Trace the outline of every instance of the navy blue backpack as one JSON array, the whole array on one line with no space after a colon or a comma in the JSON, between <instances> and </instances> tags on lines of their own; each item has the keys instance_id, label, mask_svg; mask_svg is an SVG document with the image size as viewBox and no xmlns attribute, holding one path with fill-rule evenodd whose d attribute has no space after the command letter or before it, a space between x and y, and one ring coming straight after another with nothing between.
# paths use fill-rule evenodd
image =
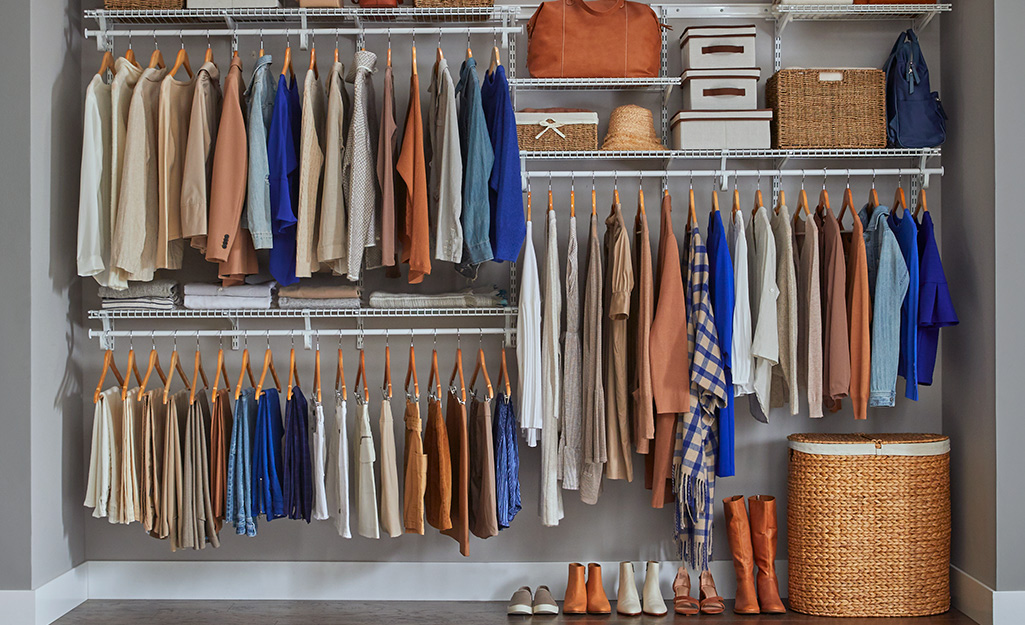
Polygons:
<instances>
[{"instance_id":1,"label":"navy blue backpack","mask_svg":"<svg viewBox=\"0 0 1025 625\"><path fill-rule=\"evenodd\" d=\"M884 67L886 74L886 87L888 140L891 147L915 148L936 147L944 142L946 134L946 117L939 99L939 94L930 90L928 69L917 38L913 30L909 29L899 36Z\"/></svg>"}]
</instances>

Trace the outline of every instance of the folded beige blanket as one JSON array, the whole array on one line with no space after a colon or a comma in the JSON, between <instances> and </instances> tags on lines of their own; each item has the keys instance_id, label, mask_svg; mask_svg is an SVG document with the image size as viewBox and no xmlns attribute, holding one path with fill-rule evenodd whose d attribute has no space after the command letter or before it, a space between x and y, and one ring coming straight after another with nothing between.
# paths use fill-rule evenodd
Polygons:
<instances>
[{"instance_id":1,"label":"folded beige blanket","mask_svg":"<svg viewBox=\"0 0 1025 625\"><path fill-rule=\"evenodd\" d=\"M278 292L280 297L284 297L300 299L351 299L360 297L360 290L358 286L352 285L312 285L297 284L293 285L280 287Z\"/></svg>"}]
</instances>

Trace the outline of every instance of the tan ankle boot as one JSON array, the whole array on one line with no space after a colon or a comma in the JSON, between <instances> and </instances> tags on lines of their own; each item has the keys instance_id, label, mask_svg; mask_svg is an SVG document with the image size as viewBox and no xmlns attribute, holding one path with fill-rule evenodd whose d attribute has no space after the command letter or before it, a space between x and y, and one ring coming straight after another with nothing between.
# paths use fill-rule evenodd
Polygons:
<instances>
[{"instance_id":1,"label":"tan ankle boot","mask_svg":"<svg viewBox=\"0 0 1025 625\"><path fill-rule=\"evenodd\" d=\"M785 613L786 609L780 598L774 564L777 546L776 498L769 496L754 496L749 498L750 516L754 560L758 567L757 580L757 588L758 602L762 613L771 614Z\"/></svg>"},{"instance_id":2,"label":"tan ankle boot","mask_svg":"<svg viewBox=\"0 0 1025 625\"><path fill-rule=\"evenodd\" d=\"M587 590L585 584L585 569L583 565L579 563L571 563L569 566L569 572L566 592L564 601L563 612L566 614L587 614Z\"/></svg>"},{"instance_id":3,"label":"tan ankle boot","mask_svg":"<svg viewBox=\"0 0 1025 625\"><path fill-rule=\"evenodd\" d=\"M755 583L755 569L750 527L744 496L735 496L723 500L729 545L732 554L737 582L737 588L734 612L738 614L756 614L760 612Z\"/></svg>"},{"instance_id":4,"label":"tan ankle boot","mask_svg":"<svg viewBox=\"0 0 1025 625\"><path fill-rule=\"evenodd\" d=\"M601 567L598 563L590 563L588 566L586 588L586 612L592 614L611 614L611 606L603 587Z\"/></svg>"}]
</instances>

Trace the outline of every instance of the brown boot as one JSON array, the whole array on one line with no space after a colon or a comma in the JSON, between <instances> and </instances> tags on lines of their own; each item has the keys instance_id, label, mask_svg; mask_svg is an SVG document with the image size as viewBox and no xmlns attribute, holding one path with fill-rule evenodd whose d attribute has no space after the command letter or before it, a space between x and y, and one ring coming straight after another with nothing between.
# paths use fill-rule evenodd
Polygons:
<instances>
[{"instance_id":1,"label":"brown boot","mask_svg":"<svg viewBox=\"0 0 1025 625\"><path fill-rule=\"evenodd\" d=\"M765 495L749 497L751 530L754 559L758 567L757 580L757 594L761 612L767 614L781 614L787 612L780 598L774 564L777 547L777 531L776 502L774 497Z\"/></svg>"},{"instance_id":2,"label":"brown boot","mask_svg":"<svg viewBox=\"0 0 1025 625\"><path fill-rule=\"evenodd\" d=\"M611 605L605 593L603 586L601 570L601 566L595 562L588 565L586 588L586 612L592 614L611 614Z\"/></svg>"},{"instance_id":3,"label":"brown boot","mask_svg":"<svg viewBox=\"0 0 1025 625\"><path fill-rule=\"evenodd\" d=\"M744 496L735 496L723 500L727 530L728 540L733 559L737 583L737 588L734 612L738 614L756 614L760 612L755 584L755 568L750 529Z\"/></svg>"},{"instance_id":4,"label":"brown boot","mask_svg":"<svg viewBox=\"0 0 1025 625\"><path fill-rule=\"evenodd\" d=\"M579 563L571 563L569 566L569 574L563 609L564 614L587 614L587 592L585 584L585 569L583 565Z\"/></svg>"}]
</instances>

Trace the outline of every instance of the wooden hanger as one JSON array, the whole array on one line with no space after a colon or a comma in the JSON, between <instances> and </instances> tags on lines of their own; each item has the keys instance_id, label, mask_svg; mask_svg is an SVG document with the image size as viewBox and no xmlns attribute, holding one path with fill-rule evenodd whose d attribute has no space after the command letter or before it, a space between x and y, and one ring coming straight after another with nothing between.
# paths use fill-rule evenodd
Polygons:
<instances>
[{"instance_id":1,"label":"wooden hanger","mask_svg":"<svg viewBox=\"0 0 1025 625\"><path fill-rule=\"evenodd\" d=\"M924 187L919 189L919 197L918 204L915 211L914 215L917 219L922 212L928 212L927 202L926 197L926 193Z\"/></svg>"},{"instance_id":2,"label":"wooden hanger","mask_svg":"<svg viewBox=\"0 0 1025 625\"><path fill-rule=\"evenodd\" d=\"M487 370L485 356L482 347L480 347L477 355L477 359L470 383L470 388L474 389L478 374L482 372L487 391L486 401L493 400L494 393L490 377Z\"/></svg>"},{"instance_id":3,"label":"wooden hanger","mask_svg":"<svg viewBox=\"0 0 1025 625\"><path fill-rule=\"evenodd\" d=\"M287 400L291 400L293 395L293 388L302 386L299 378L296 363L295 350L293 346L290 351L290 359L288 377L287 392L286 396Z\"/></svg>"},{"instance_id":4,"label":"wooden hanger","mask_svg":"<svg viewBox=\"0 0 1025 625\"><path fill-rule=\"evenodd\" d=\"M416 369L415 354L415 348L411 341L409 353L409 359L404 387L408 399L410 397L418 399L420 394ZM409 394L409 385L411 378L414 386L414 393L411 397Z\"/></svg>"},{"instance_id":5,"label":"wooden hanger","mask_svg":"<svg viewBox=\"0 0 1025 625\"><path fill-rule=\"evenodd\" d=\"M488 75L493 74L501 64L500 53L498 46L494 46L492 51L491 60L489 67L487 71Z\"/></svg>"},{"instance_id":6,"label":"wooden hanger","mask_svg":"<svg viewBox=\"0 0 1025 625\"><path fill-rule=\"evenodd\" d=\"M163 392L163 402L166 406L169 400L171 383L176 372L186 388L191 391L191 386L183 368L176 347L172 352L168 370L169 374L165 382Z\"/></svg>"},{"instance_id":7,"label":"wooden hanger","mask_svg":"<svg viewBox=\"0 0 1025 625\"><path fill-rule=\"evenodd\" d=\"M436 399L440 400L442 391L440 381L440 374L439 370L437 349L432 350L431 366L428 384L429 393Z\"/></svg>"},{"instance_id":8,"label":"wooden hanger","mask_svg":"<svg viewBox=\"0 0 1025 625\"><path fill-rule=\"evenodd\" d=\"M740 196L739 191L735 186L733 194L733 205L731 211L731 216L735 214L740 211ZM757 204L757 198L756 201Z\"/></svg>"},{"instance_id":9,"label":"wooden hanger","mask_svg":"<svg viewBox=\"0 0 1025 625\"><path fill-rule=\"evenodd\" d=\"M619 197L618 187L614 187L614 200L613 207L611 207L611 208L615 208L616 206L620 205L620 195ZM611 213L612 212L610 208L610 212Z\"/></svg>"},{"instance_id":10,"label":"wooden hanger","mask_svg":"<svg viewBox=\"0 0 1025 625\"><path fill-rule=\"evenodd\" d=\"M802 212L807 218L811 218L811 212L808 206L808 201L806 191L802 188L799 194L798 207L793 217L793 223L796 223L799 216Z\"/></svg>"},{"instance_id":11,"label":"wooden hanger","mask_svg":"<svg viewBox=\"0 0 1025 625\"><path fill-rule=\"evenodd\" d=\"M336 45L334 51L334 63L339 63L340 56L338 47L336 42Z\"/></svg>"},{"instance_id":12,"label":"wooden hanger","mask_svg":"<svg viewBox=\"0 0 1025 625\"><path fill-rule=\"evenodd\" d=\"M894 199L891 209L891 215L896 215L898 207L902 209L906 212L907 210L906 198L904 190L899 184L895 192Z\"/></svg>"},{"instance_id":13,"label":"wooden hanger","mask_svg":"<svg viewBox=\"0 0 1025 625\"><path fill-rule=\"evenodd\" d=\"M531 222L531 193L529 190L527 193L526 217L527 222Z\"/></svg>"},{"instance_id":14,"label":"wooden hanger","mask_svg":"<svg viewBox=\"0 0 1025 625\"><path fill-rule=\"evenodd\" d=\"M292 67L292 55L290 46L287 46L285 51L283 63L283 67L281 73L282 76L288 76L294 80L294 71Z\"/></svg>"},{"instance_id":15,"label":"wooden hanger","mask_svg":"<svg viewBox=\"0 0 1025 625\"><path fill-rule=\"evenodd\" d=\"M208 44L208 47L205 53L204 59L204 63L209 63L213 62L214 58L214 54L212 48L212 46ZM237 56L238 52L236 49L234 52L234 56Z\"/></svg>"},{"instance_id":16,"label":"wooden hanger","mask_svg":"<svg viewBox=\"0 0 1025 625\"><path fill-rule=\"evenodd\" d=\"M98 402L103 389L103 385L108 371L112 372L118 382L119 387L124 387L124 379L117 367L114 359L112 350L106 350L104 354L103 366L98 383L93 396L94 404Z\"/></svg>"},{"instance_id":17,"label":"wooden hanger","mask_svg":"<svg viewBox=\"0 0 1025 625\"><path fill-rule=\"evenodd\" d=\"M444 56L443 51L440 45L439 45L436 52L436 63L442 61L440 60L444 60ZM413 48L414 52L414 56L415 54L415 45Z\"/></svg>"},{"instance_id":18,"label":"wooden hanger","mask_svg":"<svg viewBox=\"0 0 1025 625\"><path fill-rule=\"evenodd\" d=\"M314 72L314 77L319 80L319 70L317 65L317 61L316 50L315 46L311 46L310 55L310 65L309 69Z\"/></svg>"},{"instance_id":19,"label":"wooden hanger","mask_svg":"<svg viewBox=\"0 0 1025 625\"><path fill-rule=\"evenodd\" d=\"M870 192L869 205L870 209L873 210L879 206L880 204L877 191L873 180L873 184Z\"/></svg>"},{"instance_id":20,"label":"wooden hanger","mask_svg":"<svg viewBox=\"0 0 1025 625\"><path fill-rule=\"evenodd\" d=\"M134 350L130 347L126 372L122 386L122 401L126 401L128 395L129 385L132 375L136 380L137 384L141 389L142 385L142 382L139 371L137 367Z\"/></svg>"},{"instance_id":21,"label":"wooden hanger","mask_svg":"<svg viewBox=\"0 0 1025 625\"><path fill-rule=\"evenodd\" d=\"M719 203L717 191L713 187L712 194L712 209L714 213L719 213L720 211L719 207Z\"/></svg>"},{"instance_id":22,"label":"wooden hanger","mask_svg":"<svg viewBox=\"0 0 1025 625\"><path fill-rule=\"evenodd\" d=\"M124 55L125 60L126 60L137 68L141 68L137 60L133 49L129 46Z\"/></svg>"},{"instance_id":23,"label":"wooden hanger","mask_svg":"<svg viewBox=\"0 0 1025 625\"><path fill-rule=\"evenodd\" d=\"M466 398L465 380L464 380L462 360L462 349L457 347L455 363L452 373L450 377L449 386L454 387L454 382L458 373L459 383L459 394L458 398L460 402L465 404Z\"/></svg>"},{"instance_id":24,"label":"wooden hanger","mask_svg":"<svg viewBox=\"0 0 1025 625\"><path fill-rule=\"evenodd\" d=\"M335 390L341 393L342 400L347 400L347 390L345 381L344 364L343 353L341 348L339 348L338 353Z\"/></svg>"},{"instance_id":25,"label":"wooden hanger","mask_svg":"<svg viewBox=\"0 0 1025 625\"><path fill-rule=\"evenodd\" d=\"M160 378L162 384L166 384L168 379L160 364L157 351L154 345L150 355L146 373L140 385L137 399L141 401L145 393L150 377L155 370Z\"/></svg>"},{"instance_id":26,"label":"wooden hanger","mask_svg":"<svg viewBox=\"0 0 1025 625\"><path fill-rule=\"evenodd\" d=\"M315 360L314 381L313 383L317 403L322 403L321 369L321 355L319 347L319 338L318 341L318 345L315 354Z\"/></svg>"},{"instance_id":27,"label":"wooden hanger","mask_svg":"<svg viewBox=\"0 0 1025 625\"><path fill-rule=\"evenodd\" d=\"M191 383L190 396L190 405L194 404L199 380L201 379L203 384L204 389L209 388L209 383L204 369L201 362L201 354L197 345L194 361L194 369ZM215 384L217 379L216 376L217 371L215 369Z\"/></svg>"},{"instance_id":28,"label":"wooden hanger","mask_svg":"<svg viewBox=\"0 0 1025 625\"><path fill-rule=\"evenodd\" d=\"M116 73L116 69L113 55L110 51L106 51L103 56L100 67L97 73L98 75L103 76L108 70L112 73Z\"/></svg>"},{"instance_id":29,"label":"wooden hanger","mask_svg":"<svg viewBox=\"0 0 1025 625\"><path fill-rule=\"evenodd\" d=\"M392 397L391 369L390 354L390 346L386 344L385 351L385 361L384 382L382 388L385 394L385 399L389 401Z\"/></svg>"},{"instance_id":30,"label":"wooden hanger","mask_svg":"<svg viewBox=\"0 0 1025 625\"><path fill-rule=\"evenodd\" d=\"M154 35L154 50L150 57L149 69L159 68L163 70L166 66L163 56L158 46L155 34Z\"/></svg>"},{"instance_id":31,"label":"wooden hanger","mask_svg":"<svg viewBox=\"0 0 1025 625\"><path fill-rule=\"evenodd\" d=\"M831 209L828 191L824 185L820 193L818 203L816 210L816 214L824 214L826 210Z\"/></svg>"},{"instance_id":32,"label":"wooden hanger","mask_svg":"<svg viewBox=\"0 0 1025 625\"><path fill-rule=\"evenodd\" d=\"M183 45L178 52L176 58L175 63L171 70L169 71L168 76L173 76L177 73L179 69L184 68L189 79L193 79L194 75L190 64L188 54Z\"/></svg>"},{"instance_id":33,"label":"wooden hanger","mask_svg":"<svg viewBox=\"0 0 1025 625\"><path fill-rule=\"evenodd\" d=\"M281 389L279 378L274 365L272 351L269 346L268 347L265 353L263 366L260 378L256 390L256 397L261 397L263 393L263 388L267 373L270 371L276 388L279 392Z\"/></svg>"},{"instance_id":34,"label":"wooden hanger","mask_svg":"<svg viewBox=\"0 0 1025 625\"><path fill-rule=\"evenodd\" d=\"M553 203L553 194L551 190L552 189L549 189L548 194L548 206L547 211L550 212L554 209Z\"/></svg>"},{"instance_id":35,"label":"wooden hanger","mask_svg":"<svg viewBox=\"0 0 1025 625\"><path fill-rule=\"evenodd\" d=\"M643 188L639 188L638 205L638 213L639 217L645 217L646 215L645 207L644 202L644 197Z\"/></svg>"},{"instance_id":36,"label":"wooden hanger","mask_svg":"<svg viewBox=\"0 0 1025 625\"><path fill-rule=\"evenodd\" d=\"M850 209L854 220L859 219L853 204L853 197L852 192L849 186L847 186L844 191L841 210L838 217L838 222L842 228L843 219L849 207Z\"/></svg>"},{"instance_id":37,"label":"wooden hanger","mask_svg":"<svg viewBox=\"0 0 1025 625\"><path fill-rule=\"evenodd\" d=\"M597 204L596 201L596 190L592 187L591 195L592 205L591 215L593 216L596 215ZM529 199L529 192L528 194L528 201Z\"/></svg>"},{"instance_id":38,"label":"wooden hanger","mask_svg":"<svg viewBox=\"0 0 1025 625\"><path fill-rule=\"evenodd\" d=\"M575 192L571 187L570 196L570 214L571 218L575 216Z\"/></svg>"},{"instance_id":39,"label":"wooden hanger","mask_svg":"<svg viewBox=\"0 0 1025 625\"><path fill-rule=\"evenodd\" d=\"M763 200L763 196L760 188L757 188L755 193L753 213L756 213L758 209L764 207ZM739 210L739 207L736 209Z\"/></svg>"},{"instance_id":40,"label":"wooden hanger","mask_svg":"<svg viewBox=\"0 0 1025 625\"><path fill-rule=\"evenodd\" d=\"M366 404L369 399L369 391L365 369L365 352L363 349L359 349L359 363L356 381L355 381L357 401L362 404ZM362 381L362 398L359 394L359 388Z\"/></svg>"},{"instance_id":41,"label":"wooden hanger","mask_svg":"<svg viewBox=\"0 0 1025 625\"><path fill-rule=\"evenodd\" d=\"M498 382L499 386L504 385L504 390L507 397L511 397L511 387L507 367L506 351L503 345L501 352L501 358Z\"/></svg>"},{"instance_id":42,"label":"wooden hanger","mask_svg":"<svg viewBox=\"0 0 1025 625\"><path fill-rule=\"evenodd\" d=\"M215 371L215 379L211 394L216 398L219 390L219 384L220 376L223 377L224 385L227 390L230 391L231 386L226 367L225 365L224 352L223 348L219 348L217 358L217 363Z\"/></svg>"},{"instance_id":43,"label":"wooden hanger","mask_svg":"<svg viewBox=\"0 0 1025 625\"><path fill-rule=\"evenodd\" d=\"M696 215L695 197L693 187L689 188L689 198L688 221L687 228L689 229L692 225L696 225L698 223Z\"/></svg>"},{"instance_id":44,"label":"wooden hanger","mask_svg":"<svg viewBox=\"0 0 1025 625\"><path fill-rule=\"evenodd\" d=\"M251 366L251 361L248 347L245 347L242 356L242 363L235 391L235 400L238 401L241 395L243 387L243 381L246 374L249 376L250 387L256 388L255 378Z\"/></svg>"},{"instance_id":45,"label":"wooden hanger","mask_svg":"<svg viewBox=\"0 0 1025 625\"><path fill-rule=\"evenodd\" d=\"M774 209L775 214L779 214L781 207L786 205L785 195L785 191L780 188L779 193L778 203Z\"/></svg>"}]
</instances>

